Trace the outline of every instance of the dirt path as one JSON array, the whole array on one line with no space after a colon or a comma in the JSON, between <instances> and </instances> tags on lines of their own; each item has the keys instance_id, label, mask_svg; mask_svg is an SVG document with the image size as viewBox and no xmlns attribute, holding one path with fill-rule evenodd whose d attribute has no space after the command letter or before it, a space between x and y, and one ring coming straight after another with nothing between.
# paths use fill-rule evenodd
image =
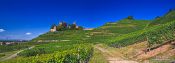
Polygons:
<instances>
[{"instance_id":1,"label":"dirt path","mask_svg":"<svg viewBox=\"0 0 175 63\"><path fill-rule=\"evenodd\" d=\"M166 44L168 45L164 45L160 47L155 49L148 52L143 53L137 56L137 59L140 60L145 60L149 58L153 57L157 55L165 52L169 50L170 50L171 46L170 44Z\"/></svg>"},{"instance_id":2,"label":"dirt path","mask_svg":"<svg viewBox=\"0 0 175 63\"><path fill-rule=\"evenodd\" d=\"M17 52L6 57L0 58L0 61L4 61L10 59L17 57L17 54L27 49L31 49L35 47L36 46L31 46L31 47L21 50Z\"/></svg>"},{"instance_id":3,"label":"dirt path","mask_svg":"<svg viewBox=\"0 0 175 63\"><path fill-rule=\"evenodd\" d=\"M97 45L96 45L93 47L101 51L105 57L108 61L110 63L138 63L138 62L130 60L125 60L120 57L120 55L115 55L117 54L113 53L107 49L99 46Z\"/></svg>"}]
</instances>

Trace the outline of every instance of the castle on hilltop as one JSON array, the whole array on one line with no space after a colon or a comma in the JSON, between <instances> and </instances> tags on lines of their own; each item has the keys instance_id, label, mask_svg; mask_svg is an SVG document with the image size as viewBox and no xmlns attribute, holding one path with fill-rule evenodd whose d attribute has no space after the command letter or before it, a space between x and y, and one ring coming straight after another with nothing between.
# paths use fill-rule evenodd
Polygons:
<instances>
[{"instance_id":1,"label":"castle on hilltop","mask_svg":"<svg viewBox=\"0 0 175 63\"><path fill-rule=\"evenodd\" d=\"M68 24L65 22L59 22L59 24L57 25L53 24L50 29L50 32L62 31L69 30L83 30L83 27L81 26L77 26L75 21L73 24Z\"/></svg>"}]
</instances>

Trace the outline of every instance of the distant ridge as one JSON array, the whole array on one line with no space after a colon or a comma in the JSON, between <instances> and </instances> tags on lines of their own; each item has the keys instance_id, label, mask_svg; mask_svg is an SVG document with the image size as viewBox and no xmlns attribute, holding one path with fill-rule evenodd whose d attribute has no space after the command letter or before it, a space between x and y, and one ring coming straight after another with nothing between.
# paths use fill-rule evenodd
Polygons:
<instances>
[{"instance_id":1,"label":"distant ridge","mask_svg":"<svg viewBox=\"0 0 175 63\"><path fill-rule=\"evenodd\" d=\"M168 22L170 22L174 20L175 20L175 9L171 9L163 16L157 16L150 24L150 26L155 25L164 24Z\"/></svg>"}]
</instances>

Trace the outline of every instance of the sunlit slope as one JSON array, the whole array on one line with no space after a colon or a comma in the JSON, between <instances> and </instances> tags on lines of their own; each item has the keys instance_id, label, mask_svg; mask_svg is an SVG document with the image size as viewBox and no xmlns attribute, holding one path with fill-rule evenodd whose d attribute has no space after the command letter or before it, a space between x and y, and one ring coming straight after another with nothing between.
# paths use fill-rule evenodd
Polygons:
<instances>
[{"instance_id":1,"label":"sunlit slope","mask_svg":"<svg viewBox=\"0 0 175 63\"><path fill-rule=\"evenodd\" d=\"M68 31L64 31L52 32L48 32L42 35L41 35L38 37L32 40L32 41L43 42L53 42L66 41L79 41L85 39L86 39L87 33L91 32L90 31L78 30L66 30Z\"/></svg>"},{"instance_id":2,"label":"sunlit slope","mask_svg":"<svg viewBox=\"0 0 175 63\"><path fill-rule=\"evenodd\" d=\"M32 40L35 42L51 42L66 41L77 41L82 42L80 41L91 42L109 42L107 41L111 38L115 38L113 37L119 36L123 34L129 33L135 31L144 29L149 23L149 21L141 20L126 19L122 19L124 20L121 20L117 22L110 23L106 23L106 24L100 27L93 30L69 30L65 31L51 32L46 33Z\"/></svg>"},{"instance_id":3,"label":"sunlit slope","mask_svg":"<svg viewBox=\"0 0 175 63\"><path fill-rule=\"evenodd\" d=\"M144 29L133 32L126 34L124 34L114 39L111 39L111 42L114 42L110 45L113 45L115 47L127 46L138 42L147 41L149 42L149 46L151 47L155 47L151 45L159 45L166 42L167 41L175 40L174 39L174 29L175 29L174 27L175 23L174 25L175 20L174 22L175 18L175 10L171 10L163 16L162 17L158 17L152 21L149 21L152 23L150 23L147 25L146 25ZM126 23L125 21L124 23ZM142 21L141 23L143 23Z\"/></svg>"},{"instance_id":4,"label":"sunlit slope","mask_svg":"<svg viewBox=\"0 0 175 63\"><path fill-rule=\"evenodd\" d=\"M158 25L160 26L155 26L147 28L145 28L145 29L130 33L121 35L121 36L116 37L116 38L111 40L111 43L109 42L111 46L118 47L122 47L130 45L135 43L144 41L148 41L149 45L148 43L149 47L154 47L162 44L166 42L168 42L174 40L175 40L175 34L174 36L175 30L175 21L171 21L173 22L167 22L169 23Z\"/></svg>"},{"instance_id":5,"label":"sunlit slope","mask_svg":"<svg viewBox=\"0 0 175 63\"><path fill-rule=\"evenodd\" d=\"M104 25L96 29L101 31L105 30L112 33L124 34L139 30L143 29L144 28L148 25L150 21L142 20L127 19L122 19L124 20L121 20L117 22L107 23Z\"/></svg>"},{"instance_id":6,"label":"sunlit slope","mask_svg":"<svg viewBox=\"0 0 175 63\"><path fill-rule=\"evenodd\" d=\"M171 10L164 15L160 17L156 17L152 22L150 25L151 27L151 25L155 25L164 24L172 21L175 20L175 10Z\"/></svg>"}]
</instances>

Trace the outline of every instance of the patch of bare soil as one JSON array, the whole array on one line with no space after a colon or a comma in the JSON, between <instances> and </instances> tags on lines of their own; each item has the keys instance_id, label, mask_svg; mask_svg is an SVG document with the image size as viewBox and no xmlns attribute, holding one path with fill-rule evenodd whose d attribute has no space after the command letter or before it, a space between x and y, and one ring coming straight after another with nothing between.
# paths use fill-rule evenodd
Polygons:
<instances>
[{"instance_id":1,"label":"patch of bare soil","mask_svg":"<svg viewBox=\"0 0 175 63\"><path fill-rule=\"evenodd\" d=\"M164 53L158 55L154 57L154 59L161 60L170 60L171 57L175 55L175 49L171 49L173 50L170 50Z\"/></svg>"},{"instance_id":2,"label":"patch of bare soil","mask_svg":"<svg viewBox=\"0 0 175 63\"><path fill-rule=\"evenodd\" d=\"M160 47L155 49L148 52L145 52L137 56L137 59L140 60L145 60L149 58L153 57L157 55L165 52L169 50L170 50L171 46L170 44L165 44L167 45L164 45Z\"/></svg>"}]
</instances>

